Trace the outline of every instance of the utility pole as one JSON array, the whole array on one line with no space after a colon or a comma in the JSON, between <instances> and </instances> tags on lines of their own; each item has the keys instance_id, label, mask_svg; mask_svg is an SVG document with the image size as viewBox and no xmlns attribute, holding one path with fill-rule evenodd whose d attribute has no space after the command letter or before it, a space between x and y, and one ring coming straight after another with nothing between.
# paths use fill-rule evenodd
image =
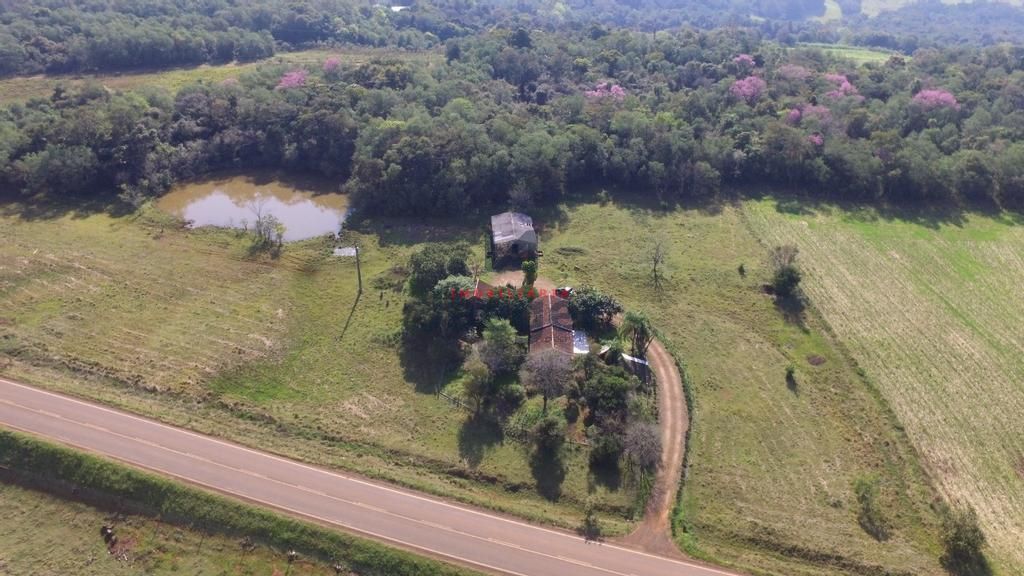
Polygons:
<instances>
[{"instance_id":1,"label":"utility pole","mask_svg":"<svg viewBox=\"0 0 1024 576\"><path fill-rule=\"evenodd\" d=\"M355 252L357 268L358 286L358 294L361 295L362 289L361 266L360 261L360 251L358 243L355 246Z\"/></svg>"}]
</instances>

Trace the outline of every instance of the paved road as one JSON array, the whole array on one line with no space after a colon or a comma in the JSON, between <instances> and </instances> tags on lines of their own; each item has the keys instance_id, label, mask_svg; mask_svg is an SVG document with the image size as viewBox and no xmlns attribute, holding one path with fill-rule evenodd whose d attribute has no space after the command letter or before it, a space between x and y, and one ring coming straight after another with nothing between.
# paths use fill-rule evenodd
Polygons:
<instances>
[{"instance_id":1,"label":"paved road","mask_svg":"<svg viewBox=\"0 0 1024 576\"><path fill-rule=\"evenodd\" d=\"M526 576L626 576L723 576L728 572L611 545L589 543L572 534L531 525L401 489L313 467L89 403L0 379L0 424L103 455L242 498L408 548L493 572Z\"/></svg>"}]
</instances>

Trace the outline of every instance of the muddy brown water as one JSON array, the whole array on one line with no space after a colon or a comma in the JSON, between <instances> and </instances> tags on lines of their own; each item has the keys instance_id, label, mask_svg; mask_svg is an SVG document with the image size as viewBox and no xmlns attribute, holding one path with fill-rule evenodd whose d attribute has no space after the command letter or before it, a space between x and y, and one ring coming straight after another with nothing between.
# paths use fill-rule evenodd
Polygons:
<instances>
[{"instance_id":1,"label":"muddy brown water","mask_svg":"<svg viewBox=\"0 0 1024 576\"><path fill-rule=\"evenodd\" d=\"M272 174L248 174L244 175L226 175L180 185L173 188L158 201L157 205L160 209L183 218L193 227L210 226L236 228L252 228L258 213L274 215L285 227L284 241L295 241L338 232L347 214L348 200L346 195L330 192L333 184L315 179L297 178L282 178Z\"/></svg>"}]
</instances>

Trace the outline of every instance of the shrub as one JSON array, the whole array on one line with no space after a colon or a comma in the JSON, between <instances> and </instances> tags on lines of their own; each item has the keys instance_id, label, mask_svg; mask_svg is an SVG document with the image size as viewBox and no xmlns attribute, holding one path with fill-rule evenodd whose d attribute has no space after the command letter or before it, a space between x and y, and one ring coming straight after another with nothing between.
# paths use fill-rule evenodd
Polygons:
<instances>
[{"instance_id":1,"label":"shrub","mask_svg":"<svg viewBox=\"0 0 1024 576\"><path fill-rule=\"evenodd\" d=\"M522 263L522 269L524 273L524 286L532 286L537 278L537 273L538 269L537 262L532 260L527 260Z\"/></svg>"},{"instance_id":2,"label":"shrub","mask_svg":"<svg viewBox=\"0 0 1024 576\"><path fill-rule=\"evenodd\" d=\"M573 294L569 301L569 310L576 324L585 329L594 329L606 327L610 324L614 316L623 310L621 304L612 296L605 294L590 286L583 286Z\"/></svg>"},{"instance_id":3,"label":"shrub","mask_svg":"<svg viewBox=\"0 0 1024 576\"><path fill-rule=\"evenodd\" d=\"M970 507L953 509L944 506L941 511L943 519L943 539L945 552L942 558L943 564L952 572L959 574L985 574L987 563L981 551L985 543L985 536L978 525L975 511Z\"/></svg>"},{"instance_id":4,"label":"shrub","mask_svg":"<svg viewBox=\"0 0 1024 576\"><path fill-rule=\"evenodd\" d=\"M889 535L889 530L878 501L879 495L879 482L877 477L858 477L854 484L854 490L858 504L858 522L865 531L877 540L881 541L887 539Z\"/></svg>"},{"instance_id":5,"label":"shrub","mask_svg":"<svg viewBox=\"0 0 1024 576\"><path fill-rule=\"evenodd\" d=\"M433 288L437 283L448 276L458 275L469 276L469 271L466 261L469 255L469 247L462 243L453 245L439 244L429 244L410 257L409 276L410 288L414 294L423 295Z\"/></svg>"}]
</instances>

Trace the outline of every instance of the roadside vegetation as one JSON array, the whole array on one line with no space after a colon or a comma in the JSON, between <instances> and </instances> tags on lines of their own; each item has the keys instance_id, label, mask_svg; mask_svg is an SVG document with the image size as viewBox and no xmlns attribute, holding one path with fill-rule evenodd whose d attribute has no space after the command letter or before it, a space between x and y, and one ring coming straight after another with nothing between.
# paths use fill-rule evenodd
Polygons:
<instances>
[{"instance_id":1,"label":"roadside vegetation","mask_svg":"<svg viewBox=\"0 0 1024 576\"><path fill-rule=\"evenodd\" d=\"M753 229L768 242L792 242L798 246L806 278L801 287L893 409L946 501L973 509L989 543L990 555L1011 574L1024 568L1024 552L1018 544L1024 536L1024 424L1019 416L1024 405L1022 349L1019 336L1024 314L1018 288L1024 281L1024 264L1020 258L1024 237L1018 216L887 211L828 205L796 205L781 201L765 200L744 205Z\"/></svg>"},{"instance_id":2,"label":"roadside vegetation","mask_svg":"<svg viewBox=\"0 0 1024 576\"><path fill-rule=\"evenodd\" d=\"M0 524L10 528L2 538L9 540L0 553L0 567L13 573L37 573L44 567L65 574L137 574L202 573L211 569L223 574L354 574L362 576L469 576L476 573L421 557L371 541L293 519L86 454L7 431L0 431L0 496Z\"/></svg>"}]
</instances>

